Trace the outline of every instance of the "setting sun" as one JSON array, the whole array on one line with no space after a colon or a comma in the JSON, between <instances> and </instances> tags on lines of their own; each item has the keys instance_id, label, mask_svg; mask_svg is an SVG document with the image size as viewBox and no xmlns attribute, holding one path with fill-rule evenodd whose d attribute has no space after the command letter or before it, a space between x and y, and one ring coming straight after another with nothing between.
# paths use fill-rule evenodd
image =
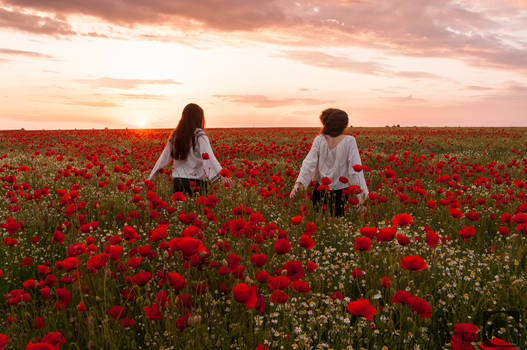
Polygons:
<instances>
[{"instance_id":1,"label":"setting sun","mask_svg":"<svg viewBox=\"0 0 527 350\"><path fill-rule=\"evenodd\" d=\"M147 121L143 119L139 120L136 123L139 128L145 128L147 124Z\"/></svg>"}]
</instances>

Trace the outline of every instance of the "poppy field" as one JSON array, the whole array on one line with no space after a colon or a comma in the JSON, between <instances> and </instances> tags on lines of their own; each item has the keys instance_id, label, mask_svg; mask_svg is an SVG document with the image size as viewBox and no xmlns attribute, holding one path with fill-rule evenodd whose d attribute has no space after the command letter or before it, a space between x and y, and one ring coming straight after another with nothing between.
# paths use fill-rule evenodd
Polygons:
<instances>
[{"instance_id":1,"label":"poppy field","mask_svg":"<svg viewBox=\"0 0 527 350\"><path fill-rule=\"evenodd\" d=\"M353 169L364 172L370 193L362 208L355 197L361 187L349 185L346 213L342 218L332 218L325 210L314 211L310 198L314 185L291 200L288 195L318 129L206 129L224 176L232 178L232 185L210 184L206 193L192 197L172 192L169 166L151 182L145 180L166 143L170 130L120 130L0 131L0 349L514 349L526 344L527 296L527 128L350 128L360 149L362 164Z\"/></svg>"}]
</instances>

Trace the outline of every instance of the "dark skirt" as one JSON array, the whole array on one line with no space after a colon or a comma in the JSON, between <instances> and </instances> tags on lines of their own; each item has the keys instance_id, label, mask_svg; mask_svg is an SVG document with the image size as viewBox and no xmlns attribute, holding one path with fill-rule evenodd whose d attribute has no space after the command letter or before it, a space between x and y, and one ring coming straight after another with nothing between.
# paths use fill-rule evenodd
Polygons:
<instances>
[{"instance_id":1,"label":"dark skirt","mask_svg":"<svg viewBox=\"0 0 527 350\"><path fill-rule=\"evenodd\" d=\"M195 193L204 194L207 192L207 182L202 180L197 179L181 178L173 178L173 192L181 192L187 195L191 196L195 194Z\"/></svg>"},{"instance_id":2,"label":"dark skirt","mask_svg":"<svg viewBox=\"0 0 527 350\"><path fill-rule=\"evenodd\" d=\"M312 197L313 206L317 212L326 204L326 210L329 210L332 216L339 217L344 216L344 208L346 197L343 193L343 189L336 190L332 190L326 191L317 189L320 185L318 182L313 190Z\"/></svg>"}]
</instances>

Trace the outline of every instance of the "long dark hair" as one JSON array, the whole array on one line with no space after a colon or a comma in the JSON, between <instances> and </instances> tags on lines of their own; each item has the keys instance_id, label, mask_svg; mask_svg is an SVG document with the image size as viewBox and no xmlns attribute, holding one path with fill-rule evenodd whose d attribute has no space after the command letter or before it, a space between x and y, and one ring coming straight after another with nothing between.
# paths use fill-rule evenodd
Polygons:
<instances>
[{"instance_id":1,"label":"long dark hair","mask_svg":"<svg viewBox=\"0 0 527 350\"><path fill-rule=\"evenodd\" d=\"M191 147L194 149L196 144L195 131L198 128L205 128L205 121L203 109L195 103L189 103L183 109L181 118L176 128L170 138L172 145L171 155L173 159L180 160L186 160Z\"/></svg>"},{"instance_id":2,"label":"long dark hair","mask_svg":"<svg viewBox=\"0 0 527 350\"><path fill-rule=\"evenodd\" d=\"M323 126L320 133L334 137L341 135L347 127L349 121L347 113L339 109L330 108L321 112L320 116L320 120Z\"/></svg>"}]
</instances>

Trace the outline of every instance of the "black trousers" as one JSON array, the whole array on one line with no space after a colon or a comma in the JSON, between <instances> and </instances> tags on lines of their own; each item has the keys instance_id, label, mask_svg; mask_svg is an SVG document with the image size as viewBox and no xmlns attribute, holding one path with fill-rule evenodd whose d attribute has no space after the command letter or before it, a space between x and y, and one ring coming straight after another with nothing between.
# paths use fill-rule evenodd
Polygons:
<instances>
[{"instance_id":1,"label":"black trousers","mask_svg":"<svg viewBox=\"0 0 527 350\"><path fill-rule=\"evenodd\" d=\"M312 195L312 199L313 205L316 211L320 211L321 205L327 205L327 210L329 209L332 216L340 217L344 215L344 206L346 198L343 194L343 189L336 190L332 190L326 191L316 189L321 185L317 183L313 191Z\"/></svg>"},{"instance_id":2,"label":"black trousers","mask_svg":"<svg viewBox=\"0 0 527 350\"><path fill-rule=\"evenodd\" d=\"M191 196L196 193L205 194L207 191L207 182L202 180L185 178L173 178L173 192L181 192L187 195Z\"/></svg>"}]
</instances>

